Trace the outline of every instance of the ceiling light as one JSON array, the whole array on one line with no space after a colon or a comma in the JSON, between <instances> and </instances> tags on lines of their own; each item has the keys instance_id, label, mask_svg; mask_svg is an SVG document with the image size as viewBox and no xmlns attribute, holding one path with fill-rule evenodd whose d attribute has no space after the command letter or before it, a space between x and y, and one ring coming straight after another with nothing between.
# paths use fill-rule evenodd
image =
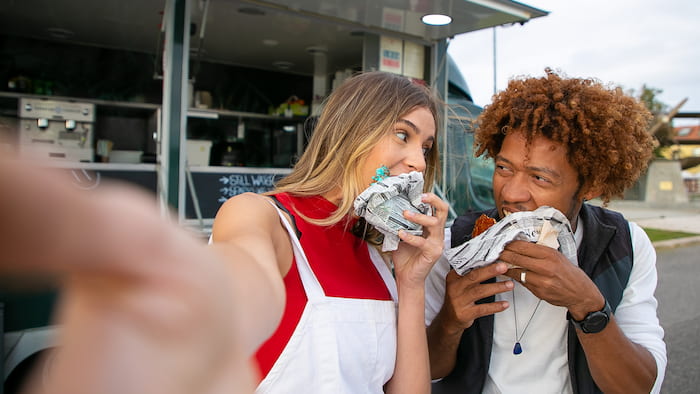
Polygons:
<instances>
[{"instance_id":1,"label":"ceiling light","mask_svg":"<svg viewBox=\"0 0 700 394\"><path fill-rule=\"evenodd\" d=\"M442 14L427 14L429 15L424 15L421 19L424 24L438 26L446 25L451 23L452 19L450 16Z\"/></svg>"},{"instance_id":2,"label":"ceiling light","mask_svg":"<svg viewBox=\"0 0 700 394\"><path fill-rule=\"evenodd\" d=\"M291 68L294 64L290 62L286 61L276 61L271 64L274 66L274 67L280 70L287 70Z\"/></svg>"},{"instance_id":3,"label":"ceiling light","mask_svg":"<svg viewBox=\"0 0 700 394\"><path fill-rule=\"evenodd\" d=\"M326 47L322 46L310 46L306 48L306 51L311 54L315 54L319 53L323 54L328 52Z\"/></svg>"},{"instance_id":4,"label":"ceiling light","mask_svg":"<svg viewBox=\"0 0 700 394\"><path fill-rule=\"evenodd\" d=\"M52 38L59 39L67 39L72 37L76 34L72 31L67 29L54 27L51 27L47 29L47 30L49 34Z\"/></svg>"}]
</instances>

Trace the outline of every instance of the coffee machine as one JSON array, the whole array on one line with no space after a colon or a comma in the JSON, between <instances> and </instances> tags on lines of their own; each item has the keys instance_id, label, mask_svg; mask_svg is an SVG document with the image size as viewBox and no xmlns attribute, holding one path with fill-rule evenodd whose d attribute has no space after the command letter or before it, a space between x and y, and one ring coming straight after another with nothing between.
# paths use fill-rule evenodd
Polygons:
<instances>
[{"instance_id":1,"label":"coffee machine","mask_svg":"<svg viewBox=\"0 0 700 394\"><path fill-rule=\"evenodd\" d=\"M90 103L32 98L19 98L19 150L21 155L49 159L79 162L92 162L94 158L94 137L95 105Z\"/></svg>"}]
</instances>

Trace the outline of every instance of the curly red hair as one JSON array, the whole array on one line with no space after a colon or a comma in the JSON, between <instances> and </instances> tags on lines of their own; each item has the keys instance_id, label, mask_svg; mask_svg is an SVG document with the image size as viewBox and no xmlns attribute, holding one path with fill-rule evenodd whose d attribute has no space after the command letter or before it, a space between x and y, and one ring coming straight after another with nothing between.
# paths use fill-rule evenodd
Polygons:
<instances>
[{"instance_id":1,"label":"curly red hair","mask_svg":"<svg viewBox=\"0 0 700 394\"><path fill-rule=\"evenodd\" d=\"M569 162L578 173L580 185L589 189L598 189L601 193L600 197L606 205L613 197L621 197L626 189L630 187L646 169L652 155L653 141L647 130L652 116L641 102L627 95L619 88L609 88L594 79L565 78L547 68L545 77L537 78L528 77L512 79L505 90L495 95L492 104L486 106L477 120L478 125L474 143L476 156L496 157L507 134L512 131L523 132L529 142L538 134L567 147Z\"/></svg>"}]
</instances>

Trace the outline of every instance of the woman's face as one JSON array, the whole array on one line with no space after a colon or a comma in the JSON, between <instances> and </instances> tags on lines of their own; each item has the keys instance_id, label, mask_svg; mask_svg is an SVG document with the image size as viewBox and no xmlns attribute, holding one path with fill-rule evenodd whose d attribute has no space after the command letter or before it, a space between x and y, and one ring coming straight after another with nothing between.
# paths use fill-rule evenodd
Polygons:
<instances>
[{"instance_id":1,"label":"woman's face","mask_svg":"<svg viewBox=\"0 0 700 394\"><path fill-rule=\"evenodd\" d=\"M418 107L399 119L371 151L362 166L361 178L365 186L369 186L373 182L372 177L376 175L376 170L383 165L389 169L389 174L393 176L414 171L424 172L426 168L426 154L433 148L436 133L434 116L426 107Z\"/></svg>"}]
</instances>

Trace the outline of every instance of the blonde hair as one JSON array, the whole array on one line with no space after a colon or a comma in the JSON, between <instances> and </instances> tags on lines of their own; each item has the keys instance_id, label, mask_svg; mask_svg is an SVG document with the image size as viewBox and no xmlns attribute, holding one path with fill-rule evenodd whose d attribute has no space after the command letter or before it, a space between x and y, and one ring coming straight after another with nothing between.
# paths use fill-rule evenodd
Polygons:
<instances>
[{"instance_id":1,"label":"blonde hair","mask_svg":"<svg viewBox=\"0 0 700 394\"><path fill-rule=\"evenodd\" d=\"M435 118L436 134L436 144L426 155L425 191L430 191L440 169L437 139L441 123L440 108L442 103L430 89L399 75L376 71L358 74L348 79L327 98L307 148L289 175L277 182L275 190L267 194L286 192L298 196L320 195L341 187L342 196L337 209L330 217L320 220L306 219L318 225L333 225L352 213L354 200L367 187L366 180L360 179L358 163L362 163L372 149L400 118L417 108L427 108Z\"/></svg>"}]
</instances>

